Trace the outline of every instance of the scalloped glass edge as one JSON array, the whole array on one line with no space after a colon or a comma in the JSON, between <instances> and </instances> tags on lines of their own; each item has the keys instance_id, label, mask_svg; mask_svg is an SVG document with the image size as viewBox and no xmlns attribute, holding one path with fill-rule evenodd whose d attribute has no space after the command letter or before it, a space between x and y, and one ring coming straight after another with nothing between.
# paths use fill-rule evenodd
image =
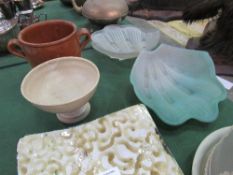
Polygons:
<instances>
[{"instance_id":1,"label":"scalloped glass edge","mask_svg":"<svg viewBox=\"0 0 233 175\"><path fill-rule=\"evenodd\" d=\"M160 44L155 50L151 51L144 51L146 50L141 51L134 63L130 73L130 82L132 85L135 93L137 97L140 101L151 109L163 122L169 125L176 126L181 125L188 121L189 120L193 119L198 121L206 123L210 123L216 120L219 114L219 106L218 106L220 102L226 99L227 95L227 91L217 78L216 76L214 64L208 52L204 51L181 48L176 47L165 44ZM214 109L214 115L211 117L206 117L208 118L202 116L198 118L199 117L192 117L192 116L179 120L175 121L171 121L171 117L169 118L167 118L163 117L163 111L161 111L158 109L154 108L152 104L148 103L147 101L141 94L137 89L136 85L135 87L135 82L132 76L133 71L136 64L137 64L138 60L143 54L148 53L153 53L158 51L161 47L168 47L177 48L183 50L187 50L197 52L199 52L203 54L203 61L205 61L208 66L209 70L210 76L209 78L213 79L220 88L220 90L223 92L218 97L214 99L215 101L214 105L213 103Z\"/></svg>"},{"instance_id":2,"label":"scalloped glass edge","mask_svg":"<svg viewBox=\"0 0 233 175\"><path fill-rule=\"evenodd\" d=\"M91 45L95 50L105 55L106 55L112 59L117 59L121 61L128 59L132 59L137 57L140 53L142 50L146 50L148 49L143 49L135 52L127 53L119 53L111 52L100 46L92 39ZM159 46L160 40L160 31L158 30L146 32L143 31L139 28L132 25L127 24L125 25L121 25L113 24L105 27L105 28L108 27L115 26L120 28L124 28L131 27L136 28L142 32L145 33L149 33L157 36L158 42L149 50L152 50ZM100 30L93 33L92 32L92 37L93 39L93 36L99 34L103 32L104 28Z\"/></svg>"}]
</instances>

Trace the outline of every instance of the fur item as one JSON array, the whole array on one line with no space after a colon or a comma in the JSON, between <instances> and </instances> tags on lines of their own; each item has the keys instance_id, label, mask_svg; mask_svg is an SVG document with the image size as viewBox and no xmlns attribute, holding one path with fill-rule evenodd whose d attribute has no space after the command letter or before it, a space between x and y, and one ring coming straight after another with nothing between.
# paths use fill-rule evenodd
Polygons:
<instances>
[{"instance_id":1,"label":"fur item","mask_svg":"<svg viewBox=\"0 0 233 175\"><path fill-rule=\"evenodd\" d=\"M217 17L216 22L216 24L213 30L208 31L202 36L200 40L200 44L199 48L204 50L208 50L211 53L224 56L225 58L233 60L233 0L199 0L194 3L190 3L186 9L183 13L183 18L185 22L192 22L198 20L204 19L206 18Z\"/></svg>"}]
</instances>

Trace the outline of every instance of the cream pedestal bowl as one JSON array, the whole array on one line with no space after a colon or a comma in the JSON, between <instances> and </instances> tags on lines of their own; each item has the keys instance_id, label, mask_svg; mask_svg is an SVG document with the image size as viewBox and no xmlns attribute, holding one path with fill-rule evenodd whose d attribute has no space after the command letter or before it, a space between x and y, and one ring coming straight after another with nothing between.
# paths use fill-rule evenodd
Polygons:
<instances>
[{"instance_id":1,"label":"cream pedestal bowl","mask_svg":"<svg viewBox=\"0 0 233 175\"><path fill-rule=\"evenodd\" d=\"M61 57L46 62L39 65L31 70L24 78L21 84L21 92L25 99L40 109L49 112L56 113L57 117L61 122L66 123L74 123L79 121L85 118L89 114L90 110L90 105L88 101L94 94L99 81L100 75L99 71L95 64L87 60L80 57Z\"/></svg>"}]
</instances>

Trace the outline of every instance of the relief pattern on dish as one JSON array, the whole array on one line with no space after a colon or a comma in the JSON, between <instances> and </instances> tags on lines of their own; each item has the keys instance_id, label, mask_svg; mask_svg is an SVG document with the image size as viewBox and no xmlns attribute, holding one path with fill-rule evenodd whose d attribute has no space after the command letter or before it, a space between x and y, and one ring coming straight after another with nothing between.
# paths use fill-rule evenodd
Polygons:
<instances>
[{"instance_id":1,"label":"relief pattern on dish","mask_svg":"<svg viewBox=\"0 0 233 175\"><path fill-rule=\"evenodd\" d=\"M91 175L96 175L109 169L114 167L118 167L122 175L148 175L168 175L170 174L179 175L183 174L176 162L168 152L164 148L159 135L156 132L156 127L146 108L142 105L137 105L106 116L89 123L76 127L63 130L26 136L19 141L17 150L18 152L18 171L19 175Z\"/></svg>"}]
</instances>

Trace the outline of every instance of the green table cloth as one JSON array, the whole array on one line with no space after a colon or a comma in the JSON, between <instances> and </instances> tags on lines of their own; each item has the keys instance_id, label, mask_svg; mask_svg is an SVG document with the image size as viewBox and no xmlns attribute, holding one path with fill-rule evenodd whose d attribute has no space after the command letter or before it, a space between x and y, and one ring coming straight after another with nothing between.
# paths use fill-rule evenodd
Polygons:
<instances>
[{"instance_id":1,"label":"green table cloth","mask_svg":"<svg viewBox=\"0 0 233 175\"><path fill-rule=\"evenodd\" d=\"M45 132L70 127L70 125L66 125L59 122L54 114L47 113L40 110L33 106L22 97L20 91L20 85L22 80L30 69L30 67L24 60L8 54L0 57L0 175L17 175L17 167L16 151L18 139L26 135L36 133ZM91 100L91 112L85 120L75 125L90 121L107 114L124 108L133 105L141 103L137 98L129 81L129 75L135 59L124 61L114 60L92 49L89 44L88 48L83 51L81 56L92 61L98 66L101 76L99 85L95 94ZM189 121L182 125L177 127L172 127L165 124L159 120L155 113L149 110L165 141L170 149L185 175L190 175L191 171L193 158L196 150L201 141L209 134L216 129L233 124L233 102L226 100L219 104L220 113L216 121L208 124L198 122L193 120ZM91 27L88 21L78 14L71 8L65 7L58 1L47 1L44 7L35 13L47 13L49 19L63 19L72 21L80 27Z\"/></svg>"}]
</instances>

